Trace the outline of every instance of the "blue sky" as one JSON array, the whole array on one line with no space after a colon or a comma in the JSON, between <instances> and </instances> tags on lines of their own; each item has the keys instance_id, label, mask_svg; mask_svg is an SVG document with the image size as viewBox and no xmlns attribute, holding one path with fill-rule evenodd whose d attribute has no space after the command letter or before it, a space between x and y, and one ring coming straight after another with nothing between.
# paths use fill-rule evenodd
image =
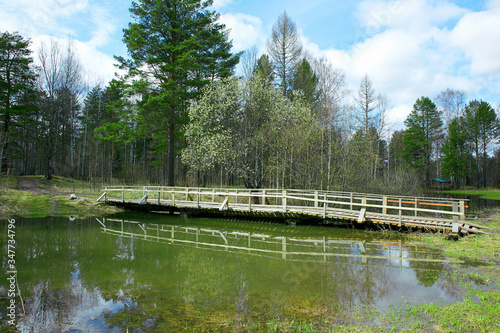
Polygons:
<instances>
[{"instance_id":1,"label":"blue sky","mask_svg":"<svg viewBox=\"0 0 500 333\"><path fill-rule=\"evenodd\" d=\"M326 58L335 66L345 71L348 85L353 95L357 90L361 77L368 73L377 92L386 95L391 106L390 121L399 129L418 97L427 96L433 99L442 90L448 88L464 90L469 99L483 99L498 107L500 100L500 0L471 1L428 0L214 0L214 9L221 13L220 20L230 28L235 52L255 46L263 53L273 24L284 10L295 21L303 40L304 48L313 56ZM72 38L82 63L90 74L89 80L106 84L115 72L113 55L126 56L126 49L122 42L122 30L131 20L128 9L132 1L122 0L0 0L0 31L18 31L23 35L32 39L34 51L51 36L62 41Z\"/></svg>"}]
</instances>

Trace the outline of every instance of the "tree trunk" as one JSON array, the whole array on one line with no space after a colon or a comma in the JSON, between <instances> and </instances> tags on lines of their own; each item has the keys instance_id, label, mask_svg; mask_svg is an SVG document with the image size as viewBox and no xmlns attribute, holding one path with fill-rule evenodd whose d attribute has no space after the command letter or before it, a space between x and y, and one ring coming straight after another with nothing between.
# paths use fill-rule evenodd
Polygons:
<instances>
[{"instance_id":1,"label":"tree trunk","mask_svg":"<svg viewBox=\"0 0 500 333\"><path fill-rule=\"evenodd\" d=\"M174 167L175 161L175 154L174 150L175 146L175 127L173 117L173 110L171 110L171 114L169 122L168 142L168 146L167 167L168 167L167 174L167 186L175 186L175 181L174 177L175 177Z\"/></svg>"}]
</instances>

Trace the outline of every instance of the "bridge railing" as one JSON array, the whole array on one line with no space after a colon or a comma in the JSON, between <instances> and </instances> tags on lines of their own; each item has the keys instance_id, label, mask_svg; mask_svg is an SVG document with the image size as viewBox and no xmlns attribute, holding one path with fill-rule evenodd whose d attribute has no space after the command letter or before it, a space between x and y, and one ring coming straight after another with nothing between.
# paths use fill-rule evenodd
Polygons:
<instances>
[{"instance_id":1,"label":"bridge railing","mask_svg":"<svg viewBox=\"0 0 500 333\"><path fill-rule=\"evenodd\" d=\"M223 209L230 207L238 207L253 210L265 207L284 212L296 211L303 207L325 217L328 211L333 210L379 214L386 216L415 216L419 217L428 216L450 220L461 221L465 220L465 213L467 200L463 199L437 198L385 195L349 192L287 189L248 189L214 188L175 187L153 186L103 186L104 194L97 200L106 200L107 196L111 196L116 200L135 200L139 203L175 204L188 203L195 203L198 208L201 204Z\"/></svg>"},{"instance_id":2,"label":"bridge railing","mask_svg":"<svg viewBox=\"0 0 500 333\"><path fill-rule=\"evenodd\" d=\"M236 252L244 254L258 255L295 260L315 260L326 261L332 258L344 258L345 262L356 263L366 263L369 259L372 264L384 262L388 266L402 266L402 261L449 262L449 259L443 259L436 257L429 258L429 254L425 245L411 244L405 244L400 241L380 240L366 241L362 240L330 238L325 236L320 238L291 237L284 235L255 233L247 231L233 231L181 226L177 225L156 224L116 219L104 218L102 222L98 220L102 227L102 232L146 241L187 246L195 246L199 248L209 248L215 250ZM421 257L421 249L425 249L427 254L425 258Z\"/></svg>"}]
</instances>

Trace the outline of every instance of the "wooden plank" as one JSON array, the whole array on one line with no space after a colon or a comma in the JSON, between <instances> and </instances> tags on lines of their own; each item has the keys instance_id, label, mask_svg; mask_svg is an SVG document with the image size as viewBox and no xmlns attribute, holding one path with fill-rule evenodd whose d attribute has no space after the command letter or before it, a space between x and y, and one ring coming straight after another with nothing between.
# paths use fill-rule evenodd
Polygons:
<instances>
[{"instance_id":1,"label":"wooden plank","mask_svg":"<svg viewBox=\"0 0 500 333\"><path fill-rule=\"evenodd\" d=\"M362 208L359 213L359 215L357 221L358 223L362 223L365 222L366 209L364 208Z\"/></svg>"}]
</instances>

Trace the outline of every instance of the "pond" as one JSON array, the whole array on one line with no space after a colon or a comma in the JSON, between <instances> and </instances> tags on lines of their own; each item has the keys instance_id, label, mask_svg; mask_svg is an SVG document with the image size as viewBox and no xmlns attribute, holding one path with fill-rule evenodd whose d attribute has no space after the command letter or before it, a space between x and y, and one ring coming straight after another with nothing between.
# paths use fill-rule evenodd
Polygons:
<instances>
[{"instance_id":1,"label":"pond","mask_svg":"<svg viewBox=\"0 0 500 333\"><path fill-rule=\"evenodd\" d=\"M347 324L355 314L367 308L377 308L382 312L394 307L429 303L451 303L461 298L463 291L450 280L452 266L440 252L418 244L409 244L402 234L313 226L292 226L252 221L185 218L159 214L125 214L104 218L71 219L67 217L15 218L15 263L23 304L16 297L17 330L24 332L107 332L158 331L162 332L195 331L236 331L240 329L264 328L274 320L317 320L323 318ZM1 319L6 321L9 283L5 277L0 283ZM7 253L7 220L1 221L1 248ZM8 270L8 256L2 255L2 267L5 274Z\"/></svg>"}]
</instances>

